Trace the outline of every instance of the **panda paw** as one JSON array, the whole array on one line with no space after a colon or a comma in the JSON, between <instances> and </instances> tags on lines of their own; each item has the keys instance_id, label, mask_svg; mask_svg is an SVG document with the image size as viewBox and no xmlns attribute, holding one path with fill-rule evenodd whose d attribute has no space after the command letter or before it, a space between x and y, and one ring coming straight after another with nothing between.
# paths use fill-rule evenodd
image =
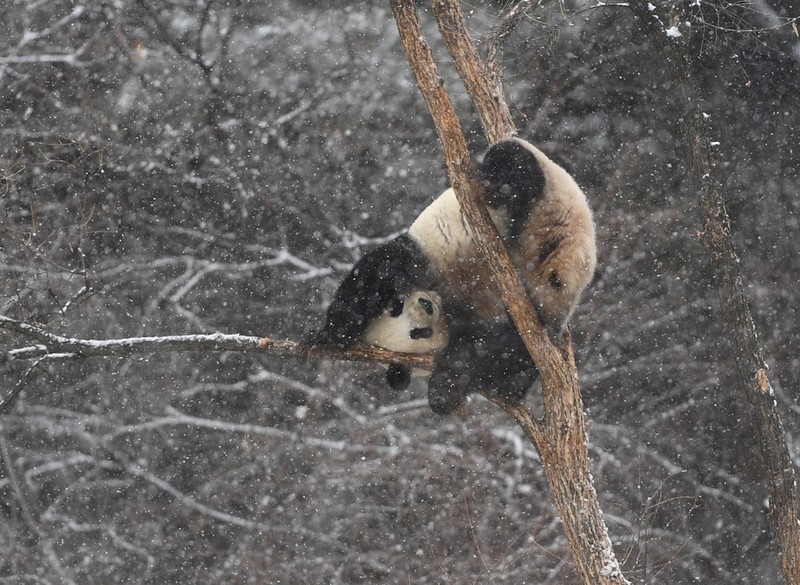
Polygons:
<instances>
[{"instance_id":1,"label":"panda paw","mask_svg":"<svg viewBox=\"0 0 800 585\"><path fill-rule=\"evenodd\" d=\"M386 379L388 384L392 390L399 391L407 389L411 381L411 371L408 367L397 364L390 364L386 373Z\"/></svg>"}]
</instances>

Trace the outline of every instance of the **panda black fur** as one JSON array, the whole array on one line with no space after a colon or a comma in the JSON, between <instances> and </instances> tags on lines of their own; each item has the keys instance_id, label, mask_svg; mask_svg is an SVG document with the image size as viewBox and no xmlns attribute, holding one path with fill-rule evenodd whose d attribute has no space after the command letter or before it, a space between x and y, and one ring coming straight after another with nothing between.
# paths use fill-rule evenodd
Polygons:
<instances>
[{"instance_id":1,"label":"panda black fur","mask_svg":"<svg viewBox=\"0 0 800 585\"><path fill-rule=\"evenodd\" d=\"M447 332L441 340L429 386L429 401L432 411L443 414L453 412L474 388L491 388L513 399L521 399L538 374L507 313L485 263L480 256L452 189L447 189L423 211L404 234L363 256L341 284L327 311L325 327L312 338L315 345L331 344L343 347L366 341L395 351L414 351L416 340L403 334L364 337L376 320L385 319L384 311L403 296L433 291L441 297L439 325ZM542 323L553 337L560 335L576 307L581 294L593 277L596 263L595 231L592 215L584 195L570 175L531 144L519 138L508 138L490 146L479 166L489 212L537 308ZM405 387L411 377L397 365L389 370L389 383L394 387Z\"/></svg>"}]
</instances>

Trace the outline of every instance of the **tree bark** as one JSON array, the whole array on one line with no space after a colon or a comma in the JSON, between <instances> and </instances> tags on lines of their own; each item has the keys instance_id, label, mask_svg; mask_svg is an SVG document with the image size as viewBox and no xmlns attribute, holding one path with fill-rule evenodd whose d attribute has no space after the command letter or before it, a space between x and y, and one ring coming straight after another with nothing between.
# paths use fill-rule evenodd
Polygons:
<instances>
[{"instance_id":1,"label":"tree bark","mask_svg":"<svg viewBox=\"0 0 800 585\"><path fill-rule=\"evenodd\" d=\"M775 397L767 376L767 370L743 286L739 259L732 241L730 219L727 212L721 179L714 163L709 134L699 102L686 51L667 37L663 25L644 0L633 0L631 5L637 16L647 28L657 48L667 63L676 91L678 105L681 111L681 128L686 146L691 178L698 195L699 213L703 228L702 240L709 258L715 284L720 300L723 322L733 346L739 381L761 452L770 496L769 525L778 544L781 567L786 583L800 585L800 537L795 472L782 423L776 407Z\"/></svg>"},{"instance_id":2,"label":"tree bark","mask_svg":"<svg viewBox=\"0 0 800 585\"><path fill-rule=\"evenodd\" d=\"M503 86L500 71L489 66L480 59L476 48L466 29L459 3L449 0L433 0L432 4L439 30L460 76L475 107L485 135L491 144L506 136L516 134L516 128L505 100Z\"/></svg>"},{"instance_id":3,"label":"tree bark","mask_svg":"<svg viewBox=\"0 0 800 585\"><path fill-rule=\"evenodd\" d=\"M476 180L464 137L453 105L442 83L419 23L413 0L392 0L392 6L402 42L415 77L428 106L443 144L449 177L484 260L490 265L501 295L526 345L541 373L545 414L543 421L537 421L526 406L501 400L490 392L483 393L512 415L534 444L541 457L554 501L562 521L572 557L582 581L588 585L628 583L622 573L612 547L589 471L586 430L577 372L568 335L563 338L561 349L555 347L541 325L521 279L514 268L483 203L480 183ZM491 125L486 137L499 137L509 133L509 117L496 114L497 100L503 101L502 93L491 95L489 100L475 99L473 94L486 96L485 85L472 77L475 72L486 71L474 50L461 50L472 45L467 39L447 41L458 70L467 72L471 79L466 84L484 125ZM458 10L458 2L434 2L444 34L466 35L460 16L452 16ZM493 113L486 113L485 107L492 107ZM474 61L467 66L462 60Z\"/></svg>"}]
</instances>

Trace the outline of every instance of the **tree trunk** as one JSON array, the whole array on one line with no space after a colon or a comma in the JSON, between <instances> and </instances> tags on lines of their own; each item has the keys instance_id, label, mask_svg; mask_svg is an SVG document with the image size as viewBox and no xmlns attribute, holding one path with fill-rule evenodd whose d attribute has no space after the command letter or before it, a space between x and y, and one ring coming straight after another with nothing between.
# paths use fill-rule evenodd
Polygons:
<instances>
[{"instance_id":1,"label":"tree trunk","mask_svg":"<svg viewBox=\"0 0 800 585\"><path fill-rule=\"evenodd\" d=\"M777 540L782 571L786 582L792 585L800 585L800 532L798 524L797 489L793 464L771 386L744 289L740 269L740 262L732 241L730 220L726 209L721 180L713 159L709 135L699 103L686 51L667 36L661 23L644 0L633 0L632 8L649 31L655 45L668 64L681 112L681 127L686 145L691 178L699 197L699 212L703 227L702 241L707 252L721 305L723 322L733 346L739 381L761 452L770 496L769 522L772 533Z\"/></svg>"},{"instance_id":2,"label":"tree trunk","mask_svg":"<svg viewBox=\"0 0 800 585\"><path fill-rule=\"evenodd\" d=\"M577 372L568 334L563 337L561 351L553 345L539 321L522 281L514 268L483 203L481 183L475 179L466 143L453 105L439 75L419 23L413 0L392 0L392 7L407 57L442 140L449 177L485 262L489 264L509 312L541 374L545 415L543 421L537 421L525 405L508 403L489 391L483 394L514 417L536 447L542 461L554 501L562 521L572 557L583 584L606 585L627 583L614 554L590 475L588 463L588 444ZM499 83L499 76L475 75L486 70L468 39L453 38L453 34L466 35L456 1L444 2L440 0L435 3L440 28L448 29L446 42L459 72L470 78L466 85L490 139L500 137L513 130Z\"/></svg>"}]
</instances>

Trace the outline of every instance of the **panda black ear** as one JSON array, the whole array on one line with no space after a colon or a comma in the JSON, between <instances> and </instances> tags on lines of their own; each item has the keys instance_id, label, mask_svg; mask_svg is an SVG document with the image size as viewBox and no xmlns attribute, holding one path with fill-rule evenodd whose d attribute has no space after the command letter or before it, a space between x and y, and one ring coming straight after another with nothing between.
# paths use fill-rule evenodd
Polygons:
<instances>
[{"instance_id":1,"label":"panda black ear","mask_svg":"<svg viewBox=\"0 0 800 585\"><path fill-rule=\"evenodd\" d=\"M387 308L389 312L390 317L397 318L402 314L404 306L405 301L405 297L403 295L399 295L391 300Z\"/></svg>"},{"instance_id":2,"label":"panda black ear","mask_svg":"<svg viewBox=\"0 0 800 585\"><path fill-rule=\"evenodd\" d=\"M390 364L386 374L386 380L391 389L397 391L405 390L410 385L411 379L411 372L408 367L397 364Z\"/></svg>"}]
</instances>

